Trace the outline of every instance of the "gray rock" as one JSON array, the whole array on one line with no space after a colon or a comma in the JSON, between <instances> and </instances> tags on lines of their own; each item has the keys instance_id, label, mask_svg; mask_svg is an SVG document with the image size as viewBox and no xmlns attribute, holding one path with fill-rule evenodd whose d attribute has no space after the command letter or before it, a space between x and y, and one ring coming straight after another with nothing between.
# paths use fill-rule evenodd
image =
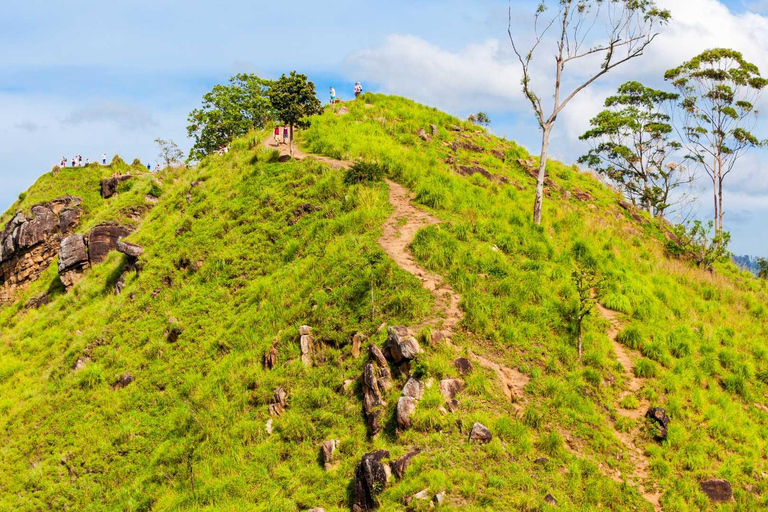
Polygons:
<instances>
[{"instance_id":1,"label":"gray rock","mask_svg":"<svg viewBox=\"0 0 768 512\"><path fill-rule=\"evenodd\" d=\"M421 350L417 340L413 337L408 329L403 326L393 326L388 329L388 333L387 346L393 359L397 363L412 360Z\"/></svg>"},{"instance_id":2,"label":"gray rock","mask_svg":"<svg viewBox=\"0 0 768 512\"><path fill-rule=\"evenodd\" d=\"M142 255L144 250L142 246L121 240L118 240L116 244L116 248L118 252L122 253L132 258L138 258Z\"/></svg>"},{"instance_id":3,"label":"gray rock","mask_svg":"<svg viewBox=\"0 0 768 512\"><path fill-rule=\"evenodd\" d=\"M361 333L355 333L352 338L352 347L351 351L354 358L360 358L362 344L367 340L367 336Z\"/></svg>"},{"instance_id":4,"label":"gray rock","mask_svg":"<svg viewBox=\"0 0 768 512\"><path fill-rule=\"evenodd\" d=\"M398 479L402 479L413 458L421 452L421 450L412 450L391 463L391 469L393 473Z\"/></svg>"},{"instance_id":5,"label":"gray rock","mask_svg":"<svg viewBox=\"0 0 768 512\"><path fill-rule=\"evenodd\" d=\"M557 501L552 494L547 494L544 499L544 501L548 504L555 506L559 505Z\"/></svg>"},{"instance_id":6,"label":"gray rock","mask_svg":"<svg viewBox=\"0 0 768 512\"><path fill-rule=\"evenodd\" d=\"M389 456L389 452L385 450L377 450L363 455L361 461L356 467L354 475L354 485L355 501L353 505L353 509L364 511L374 510L378 508L377 495L385 488L388 481L390 472L388 466L381 461Z\"/></svg>"},{"instance_id":7,"label":"gray rock","mask_svg":"<svg viewBox=\"0 0 768 512\"><path fill-rule=\"evenodd\" d=\"M101 180L101 197L105 199L109 198L116 194L119 183L132 179L135 176L129 175L117 175Z\"/></svg>"},{"instance_id":8,"label":"gray rock","mask_svg":"<svg viewBox=\"0 0 768 512\"><path fill-rule=\"evenodd\" d=\"M478 422L475 422L470 432L469 439L472 442L478 442L482 444L489 443L492 439L492 435L488 428Z\"/></svg>"},{"instance_id":9,"label":"gray rock","mask_svg":"<svg viewBox=\"0 0 768 512\"><path fill-rule=\"evenodd\" d=\"M444 379L440 381L439 386L441 394L445 400L449 402L453 400L459 392L463 391L465 387L465 383L462 379L454 378L449 379Z\"/></svg>"},{"instance_id":10,"label":"gray rock","mask_svg":"<svg viewBox=\"0 0 768 512\"><path fill-rule=\"evenodd\" d=\"M398 400L396 412L396 420L398 428L402 430L409 429L412 425L412 417L416 410L416 400L410 397L403 396Z\"/></svg>"},{"instance_id":11,"label":"gray rock","mask_svg":"<svg viewBox=\"0 0 768 512\"><path fill-rule=\"evenodd\" d=\"M125 373L118 378L112 385L112 388L116 390L119 389L125 388L135 380L133 375L130 373Z\"/></svg>"},{"instance_id":12,"label":"gray rock","mask_svg":"<svg viewBox=\"0 0 768 512\"><path fill-rule=\"evenodd\" d=\"M424 383L413 377L410 377L407 381L402 391L403 396L412 398L415 400L420 400L423 395L425 386Z\"/></svg>"},{"instance_id":13,"label":"gray rock","mask_svg":"<svg viewBox=\"0 0 768 512\"><path fill-rule=\"evenodd\" d=\"M312 362L311 355L313 351L313 337L310 335L302 335L300 339L301 357L302 363L306 366L311 365Z\"/></svg>"},{"instance_id":14,"label":"gray rock","mask_svg":"<svg viewBox=\"0 0 768 512\"><path fill-rule=\"evenodd\" d=\"M269 411L271 415L277 417L281 416L287 407L287 392L281 387L277 387L273 394L272 401L269 406Z\"/></svg>"},{"instance_id":15,"label":"gray rock","mask_svg":"<svg viewBox=\"0 0 768 512\"><path fill-rule=\"evenodd\" d=\"M312 331L311 327L307 325L301 325L299 331L300 336L302 336L311 335Z\"/></svg>"},{"instance_id":16,"label":"gray rock","mask_svg":"<svg viewBox=\"0 0 768 512\"><path fill-rule=\"evenodd\" d=\"M430 124L431 132L433 137L437 137L439 135L439 131L437 126L434 124Z\"/></svg>"},{"instance_id":17,"label":"gray rock","mask_svg":"<svg viewBox=\"0 0 768 512\"><path fill-rule=\"evenodd\" d=\"M655 436L656 440L661 441L666 440L668 432L668 426L670 422L670 419L667 415L665 409L656 407L649 409L646 413L645 417L658 425L659 432Z\"/></svg>"},{"instance_id":18,"label":"gray rock","mask_svg":"<svg viewBox=\"0 0 768 512\"><path fill-rule=\"evenodd\" d=\"M380 365L380 366L385 367L389 364L387 361L381 350L375 345L371 343L369 350L370 356L372 360Z\"/></svg>"},{"instance_id":19,"label":"gray rock","mask_svg":"<svg viewBox=\"0 0 768 512\"><path fill-rule=\"evenodd\" d=\"M324 468L327 472L333 468L334 459L334 455L337 449L340 444L340 440L328 440L323 442L321 446L321 451L323 459L324 464Z\"/></svg>"},{"instance_id":20,"label":"gray rock","mask_svg":"<svg viewBox=\"0 0 768 512\"><path fill-rule=\"evenodd\" d=\"M459 357L454 360L454 365L459 373L462 375L466 375L470 374L473 370L473 364L468 359L463 357Z\"/></svg>"},{"instance_id":21,"label":"gray rock","mask_svg":"<svg viewBox=\"0 0 768 512\"><path fill-rule=\"evenodd\" d=\"M265 354L264 359L264 364L265 368L270 369L274 368L276 366L278 358L278 353L276 345L273 344L270 348Z\"/></svg>"}]
</instances>

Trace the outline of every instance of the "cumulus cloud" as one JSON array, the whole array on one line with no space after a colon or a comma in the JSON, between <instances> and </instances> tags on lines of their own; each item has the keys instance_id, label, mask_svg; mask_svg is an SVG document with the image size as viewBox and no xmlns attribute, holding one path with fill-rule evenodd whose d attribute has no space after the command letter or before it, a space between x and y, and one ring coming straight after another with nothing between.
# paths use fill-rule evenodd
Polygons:
<instances>
[{"instance_id":1,"label":"cumulus cloud","mask_svg":"<svg viewBox=\"0 0 768 512\"><path fill-rule=\"evenodd\" d=\"M116 103L107 103L97 106L81 108L74 110L61 121L65 124L78 126L79 125L91 123L111 123L125 130L137 130L155 126L157 123L152 114L138 107Z\"/></svg>"}]
</instances>

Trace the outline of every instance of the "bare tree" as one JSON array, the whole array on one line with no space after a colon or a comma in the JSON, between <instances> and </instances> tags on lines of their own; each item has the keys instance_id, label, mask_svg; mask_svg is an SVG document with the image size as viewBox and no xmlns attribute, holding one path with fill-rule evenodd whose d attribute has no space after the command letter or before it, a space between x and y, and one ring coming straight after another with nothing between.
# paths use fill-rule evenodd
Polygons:
<instances>
[{"instance_id":1,"label":"bare tree","mask_svg":"<svg viewBox=\"0 0 768 512\"><path fill-rule=\"evenodd\" d=\"M181 163L184 157L184 153L173 140L165 140L158 138L154 140L160 150L159 157L166 168L172 165Z\"/></svg>"},{"instance_id":2,"label":"bare tree","mask_svg":"<svg viewBox=\"0 0 768 512\"><path fill-rule=\"evenodd\" d=\"M522 53L512 33L512 6L510 1L508 31L509 39L522 67L522 85L524 94L531 104L542 133L542 140L534 212L534 222L540 224L549 140L558 116L577 94L616 67L642 55L645 49L658 36L657 27L668 22L671 18L669 11L658 9L652 0L550 0L549 4L557 2L556 12L551 18L547 18L547 0L541 0L534 17L534 43L527 52ZM555 73L552 105L547 107L533 88L531 65L538 49L547 41L551 31L555 48ZM586 72L587 78L569 92L562 90L566 65L579 62L580 75L589 69L593 57L602 57L602 62L591 71ZM593 32L602 26L605 30L604 37L593 37Z\"/></svg>"}]
</instances>

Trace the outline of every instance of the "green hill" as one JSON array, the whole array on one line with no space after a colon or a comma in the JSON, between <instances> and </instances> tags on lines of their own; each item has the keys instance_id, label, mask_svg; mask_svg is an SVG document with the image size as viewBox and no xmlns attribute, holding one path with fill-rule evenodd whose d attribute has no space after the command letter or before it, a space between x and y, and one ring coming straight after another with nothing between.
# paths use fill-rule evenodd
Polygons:
<instances>
[{"instance_id":1,"label":"green hill","mask_svg":"<svg viewBox=\"0 0 768 512\"><path fill-rule=\"evenodd\" d=\"M0 311L0 510L308 510L348 510L355 500L355 469L365 453L386 449L388 463L419 449L402 476L393 475L376 496L383 510L427 510L440 492L440 508L472 510L542 510L555 506L567 510L653 510L656 501L666 510L754 510L768 506L768 403L767 285L725 262L709 273L667 256L664 229L644 215L620 206L618 194L576 168L551 162L543 227L530 221L535 184L527 169L530 156L523 148L440 112L401 98L366 94L358 100L329 108L298 136L302 151L327 157L287 160L263 144L270 134L257 132L234 142L230 153L206 159L193 169L168 169L154 176L124 164L57 170L43 176L1 219L3 227L15 213L68 194L82 198L78 234L109 221L136 229L125 239L144 248L136 271L123 271L129 256L113 251L65 292L55 262ZM389 335L384 326L409 326L423 349L408 365L388 364L393 386L382 390L381 433L371 437L364 412L369 342L384 349ZM574 321L574 261L595 261L603 278L595 292L601 306L584 320L584 357L578 359ZM409 374L426 385L408 428L397 427L396 408ZM389 228L405 237L418 219L420 228L400 261L379 241ZM731 482L734 500L714 505L703 491L713 477ZM105 200L99 193L101 179L130 170L136 175ZM644 413L651 407L662 407L670 419L665 439ZM454 403L441 395L441 380L462 378ZM469 441L474 423L485 425L493 436L489 443ZM340 440L328 471L324 468L321 443ZM411 192L411 202L389 202L398 184ZM310 352L302 355L301 325L311 326ZM453 361L468 358L474 369L462 373ZM364 162L350 169L329 159ZM449 304L460 297L459 311L453 319ZM276 388L285 390L288 399L281 405ZM426 488L427 500L409 499Z\"/></svg>"}]
</instances>

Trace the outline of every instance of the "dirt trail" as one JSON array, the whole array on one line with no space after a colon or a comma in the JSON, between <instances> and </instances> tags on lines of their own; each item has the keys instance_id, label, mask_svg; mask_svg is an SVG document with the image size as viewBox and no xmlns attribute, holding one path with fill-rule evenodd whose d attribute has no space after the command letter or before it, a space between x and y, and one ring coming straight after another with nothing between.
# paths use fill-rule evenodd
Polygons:
<instances>
[{"instance_id":1,"label":"dirt trail","mask_svg":"<svg viewBox=\"0 0 768 512\"><path fill-rule=\"evenodd\" d=\"M303 152L294 141L293 152L293 159L298 160L303 160L307 158L311 158L337 169L345 169L352 166L354 162L334 159L329 157L314 155L309 155ZM273 134L270 134L263 142L264 146L270 149L277 149L280 153L281 157L290 157L290 145L286 143L279 143L274 140Z\"/></svg>"},{"instance_id":2,"label":"dirt trail","mask_svg":"<svg viewBox=\"0 0 768 512\"><path fill-rule=\"evenodd\" d=\"M633 357L640 357L621 344L616 339L622 328L618 312L610 310L596 302L597 312L610 323L608 336L612 343L617 359L621 364L624 370L627 387L618 397L616 406L619 414L634 421L642 418L644 410L648 409L648 402L643 400L637 408L633 410L623 409L619 404L624 398L635 393L642 388L642 380L636 377L633 370L635 365ZM662 494L645 488L644 481L650 477L650 461L643 448L635 443L637 436L637 427L628 433L616 429L614 424L614 433L626 448L629 461L634 465L634 471L627 477L631 484L637 485L642 496L653 505L656 511L661 511L660 499ZM615 480L621 480L620 475L608 475Z\"/></svg>"}]
</instances>

